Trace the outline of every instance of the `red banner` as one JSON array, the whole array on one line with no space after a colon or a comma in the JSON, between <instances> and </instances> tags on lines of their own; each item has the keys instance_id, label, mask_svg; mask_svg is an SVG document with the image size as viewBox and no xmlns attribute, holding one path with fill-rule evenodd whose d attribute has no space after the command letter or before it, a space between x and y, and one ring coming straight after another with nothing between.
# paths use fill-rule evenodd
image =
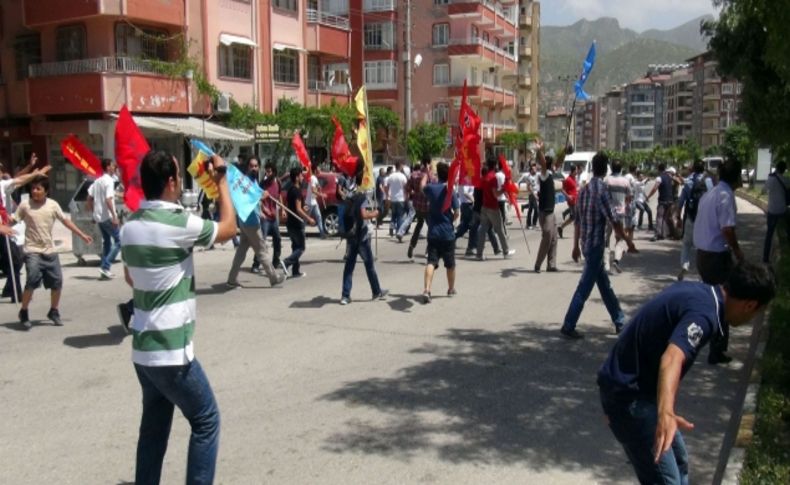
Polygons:
<instances>
[{"instance_id":1,"label":"red banner","mask_svg":"<svg viewBox=\"0 0 790 485\"><path fill-rule=\"evenodd\" d=\"M103 172L101 166L101 162L97 156L89 149L74 135L71 134L61 141L61 149L64 156L67 159L79 170L88 175L95 178L99 177Z\"/></svg>"},{"instance_id":2,"label":"red banner","mask_svg":"<svg viewBox=\"0 0 790 485\"><path fill-rule=\"evenodd\" d=\"M311 164L307 150L299 133L295 131L292 140L292 147L300 162L305 169L307 173L306 179L309 183L312 172L311 168Z\"/></svg>"},{"instance_id":3,"label":"red banner","mask_svg":"<svg viewBox=\"0 0 790 485\"><path fill-rule=\"evenodd\" d=\"M481 163L479 149L481 138L479 133L481 121L479 117L467 102L467 89L465 80L462 95L461 107L459 113L459 136L456 141L456 156L461 160L462 178L470 180L475 187L480 187L481 179Z\"/></svg>"},{"instance_id":4,"label":"red banner","mask_svg":"<svg viewBox=\"0 0 790 485\"><path fill-rule=\"evenodd\" d=\"M333 162L340 171L350 177L354 177L356 173L358 157L352 156L343 132L342 127L337 119L333 116L332 121L335 126L335 130L331 154Z\"/></svg>"},{"instance_id":5,"label":"red banner","mask_svg":"<svg viewBox=\"0 0 790 485\"><path fill-rule=\"evenodd\" d=\"M122 182L124 186L124 202L128 210L135 212L139 207L140 201L144 199L140 181L139 169L142 159L150 150L148 143L135 123L125 104L120 110L115 132L115 155L118 166L121 170Z\"/></svg>"},{"instance_id":6,"label":"red banner","mask_svg":"<svg viewBox=\"0 0 790 485\"><path fill-rule=\"evenodd\" d=\"M504 175L505 175L504 192L508 200L514 208L518 219L521 221L521 213L519 205L517 201L517 196L519 191L518 187L512 179L512 171L504 156L500 153L499 158L500 167Z\"/></svg>"},{"instance_id":7,"label":"red banner","mask_svg":"<svg viewBox=\"0 0 790 485\"><path fill-rule=\"evenodd\" d=\"M447 191L443 205L442 212L448 211L451 207L453 194L455 187L456 180L458 179L461 169L461 164L460 160L456 157L452 162L449 168L447 186Z\"/></svg>"}]
</instances>

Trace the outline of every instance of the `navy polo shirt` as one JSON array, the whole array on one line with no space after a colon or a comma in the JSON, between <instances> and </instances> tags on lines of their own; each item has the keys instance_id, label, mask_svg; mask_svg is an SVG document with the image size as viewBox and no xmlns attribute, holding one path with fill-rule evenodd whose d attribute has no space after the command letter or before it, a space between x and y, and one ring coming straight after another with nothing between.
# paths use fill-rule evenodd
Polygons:
<instances>
[{"instance_id":1,"label":"navy polo shirt","mask_svg":"<svg viewBox=\"0 0 790 485\"><path fill-rule=\"evenodd\" d=\"M446 183L429 183L423 188L423 192L427 198L429 210L427 215L428 235L428 239L446 241L451 241L455 239L453 223L453 212L449 209L445 212L442 211L447 192L447 187ZM451 209L459 209L459 200L457 194L453 192L452 197Z\"/></svg>"},{"instance_id":2,"label":"navy polo shirt","mask_svg":"<svg viewBox=\"0 0 790 485\"><path fill-rule=\"evenodd\" d=\"M605 394L616 399L656 401L659 370L662 356L671 342L679 347L685 355L681 379L692 365L700 349L717 333L721 332L721 323L724 318L723 299L720 287L693 282L679 282L670 286L642 307L629 324L625 326L609 356L598 372L598 385Z\"/></svg>"}]
</instances>

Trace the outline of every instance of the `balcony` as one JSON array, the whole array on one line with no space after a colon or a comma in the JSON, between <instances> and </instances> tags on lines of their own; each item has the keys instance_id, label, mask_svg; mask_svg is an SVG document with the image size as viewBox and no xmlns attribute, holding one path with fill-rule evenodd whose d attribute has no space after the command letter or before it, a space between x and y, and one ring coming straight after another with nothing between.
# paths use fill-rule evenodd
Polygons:
<instances>
[{"instance_id":1,"label":"balcony","mask_svg":"<svg viewBox=\"0 0 790 485\"><path fill-rule=\"evenodd\" d=\"M520 14L519 17L519 26L523 28L525 27L527 28L531 28L533 24L533 19L531 15L524 14Z\"/></svg>"},{"instance_id":2,"label":"balcony","mask_svg":"<svg viewBox=\"0 0 790 485\"><path fill-rule=\"evenodd\" d=\"M702 114L703 118L719 118L721 114L720 110L716 109L709 109L707 110L703 110Z\"/></svg>"},{"instance_id":3,"label":"balcony","mask_svg":"<svg viewBox=\"0 0 790 485\"><path fill-rule=\"evenodd\" d=\"M344 59L348 57L350 37L350 26L348 18L334 15L313 9L306 9L305 13L307 22L305 40L305 47L308 52L317 52L332 57Z\"/></svg>"},{"instance_id":4,"label":"balcony","mask_svg":"<svg viewBox=\"0 0 790 485\"><path fill-rule=\"evenodd\" d=\"M522 88L530 88L531 86L531 77L528 75L519 75L518 78L518 86Z\"/></svg>"},{"instance_id":5,"label":"balcony","mask_svg":"<svg viewBox=\"0 0 790 485\"><path fill-rule=\"evenodd\" d=\"M38 64L29 66L28 85L31 115L52 115L117 111L126 103L130 110L136 112L190 114L189 94L189 79L166 76L168 64L121 57L103 57L92 59Z\"/></svg>"},{"instance_id":6,"label":"balcony","mask_svg":"<svg viewBox=\"0 0 790 485\"><path fill-rule=\"evenodd\" d=\"M143 0L126 0L122 2L118 0L82 0L78 2L69 2L68 8L64 8L64 0L24 0L24 18L26 27L40 26L48 24L65 24L71 22L80 21L86 18L98 16L113 17L124 17L138 21L182 27L185 23L185 2L181 1ZM122 4L126 6L124 10Z\"/></svg>"},{"instance_id":7,"label":"balcony","mask_svg":"<svg viewBox=\"0 0 790 485\"><path fill-rule=\"evenodd\" d=\"M338 84L328 85L325 81L312 79L308 79L308 92L306 98L306 105L312 107L320 107L330 105L333 103L346 104L349 100L349 90L347 84Z\"/></svg>"},{"instance_id":8,"label":"balcony","mask_svg":"<svg viewBox=\"0 0 790 485\"><path fill-rule=\"evenodd\" d=\"M709 90L703 93L703 101L717 101L721 99L721 93L716 90Z\"/></svg>"},{"instance_id":9,"label":"balcony","mask_svg":"<svg viewBox=\"0 0 790 485\"><path fill-rule=\"evenodd\" d=\"M516 66L516 61L515 56L489 42L485 41L479 37L469 37L467 38L454 38L449 40L447 50L449 57L478 57L488 61L493 65L499 65L508 70L515 70Z\"/></svg>"},{"instance_id":10,"label":"balcony","mask_svg":"<svg viewBox=\"0 0 790 485\"><path fill-rule=\"evenodd\" d=\"M363 7L364 12L381 12L396 11L396 5L395 0L364 0Z\"/></svg>"},{"instance_id":11,"label":"balcony","mask_svg":"<svg viewBox=\"0 0 790 485\"><path fill-rule=\"evenodd\" d=\"M526 58L528 59L532 57L532 48L529 46L520 45L522 46L519 46L519 55L522 59Z\"/></svg>"},{"instance_id":12,"label":"balcony","mask_svg":"<svg viewBox=\"0 0 790 485\"><path fill-rule=\"evenodd\" d=\"M448 16L451 18L471 18L473 23L480 25L499 25L503 23L508 24L501 27L504 29L515 31L516 25L512 18L506 15L505 11L498 5L493 2L486 0L452 0L448 7Z\"/></svg>"},{"instance_id":13,"label":"balcony","mask_svg":"<svg viewBox=\"0 0 790 485\"><path fill-rule=\"evenodd\" d=\"M308 79L308 91L314 92L329 93L340 95L348 96L350 91L347 84L329 84L322 80Z\"/></svg>"},{"instance_id":14,"label":"balcony","mask_svg":"<svg viewBox=\"0 0 790 485\"><path fill-rule=\"evenodd\" d=\"M530 117L531 115L531 110L529 106L521 105L520 104L517 108L517 116L520 117Z\"/></svg>"}]
</instances>

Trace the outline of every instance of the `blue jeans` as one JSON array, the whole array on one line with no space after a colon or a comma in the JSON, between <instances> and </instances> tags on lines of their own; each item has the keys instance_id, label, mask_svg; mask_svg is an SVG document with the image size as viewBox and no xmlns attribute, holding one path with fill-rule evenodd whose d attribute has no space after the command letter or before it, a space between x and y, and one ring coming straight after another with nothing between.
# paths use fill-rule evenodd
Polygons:
<instances>
[{"instance_id":1,"label":"blue jeans","mask_svg":"<svg viewBox=\"0 0 790 485\"><path fill-rule=\"evenodd\" d=\"M458 227L456 228L455 235L456 240L464 236L470 228L472 220L473 214L473 203L462 203L460 207L460 221Z\"/></svg>"},{"instance_id":2,"label":"blue jeans","mask_svg":"<svg viewBox=\"0 0 790 485\"><path fill-rule=\"evenodd\" d=\"M618 401L608 396L602 390L601 397L603 409L608 418L610 430L623 447L629 460L634 468L638 479L643 484L689 485L689 470L688 455L681 432L676 432L670 450L660 456L659 463L654 463L654 455L653 451L657 421L657 408L655 403L641 400L625 401Z\"/></svg>"},{"instance_id":3,"label":"blue jeans","mask_svg":"<svg viewBox=\"0 0 790 485\"><path fill-rule=\"evenodd\" d=\"M380 285L374 265L374 258L372 252L369 238L362 241L349 240L343 275L342 297L350 297L352 286L352 278L356 263L358 254L363 261L372 293L374 297L381 293Z\"/></svg>"},{"instance_id":4,"label":"blue jeans","mask_svg":"<svg viewBox=\"0 0 790 485\"><path fill-rule=\"evenodd\" d=\"M174 410L174 405L178 407L191 426L191 433L188 451L186 484L212 484L214 477L219 441L220 420L218 408L209 382L198 361L194 359L191 363L181 366L152 367L135 364L135 368L142 390L143 410L138 441L135 484L159 484L162 466L168 442Z\"/></svg>"},{"instance_id":5,"label":"blue jeans","mask_svg":"<svg viewBox=\"0 0 790 485\"><path fill-rule=\"evenodd\" d=\"M105 270L109 270L111 266L121 249L120 236L120 232L118 227L114 227L110 219L97 223L101 232L103 244L101 262L101 269Z\"/></svg>"},{"instance_id":6,"label":"blue jeans","mask_svg":"<svg viewBox=\"0 0 790 485\"><path fill-rule=\"evenodd\" d=\"M585 260L581 278L576 289L565 317L562 329L567 332L574 330L581 314L585 303L593 288L597 285L603 301L616 328L618 328L624 324L625 318L611 284L603 263L604 246L590 249L584 256Z\"/></svg>"},{"instance_id":7,"label":"blue jeans","mask_svg":"<svg viewBox=\"0 0 790 485\"><path fill-rule=\"evenodd\" d=\"M279 228L279 220L275 218L274 220L268 220L264 218L261 218L261 226L262 236L265 240L266 236L271 236L273 253L272 264L275 266L279 265L282 245L282 239Z\"/></svg>"},{"instance_id":8,"label":"blue jeans","mask_svg":"<svg viewBox=\"0 0 790 485\"><path fill-rule=\"evenodd\" d=\"M310 207L309 215L315 219L317 227L319 231L320 236L324 237L326 232L324 227L320 209L317 204Z\"/></svg>"},{"instance_id":9,"label":"blue jeans","mask_svg":"<svg viewBox=\"0 0 790 485\"><path fill-rule=\"evenodd\" d=\"M405 202L391 202L390 206L391 208L391 220L390 231L391 235L395 233L400 227L404 216L405 208Z\"/></svg>"},{"instance_id":10,"label":"blue jeans","mask_svg":"<svg viewBox=\"0 0 790 485\"><path fill-rule=\"evenodd\" d=\"M288 233L291 243L292 253L283 262L287 267L291 267L292 275L298 275L301 273L299 260L306 248L305 233L305 227L303 224L300 226L294 226L288 227Z\"/></svg>"}]
</instances>

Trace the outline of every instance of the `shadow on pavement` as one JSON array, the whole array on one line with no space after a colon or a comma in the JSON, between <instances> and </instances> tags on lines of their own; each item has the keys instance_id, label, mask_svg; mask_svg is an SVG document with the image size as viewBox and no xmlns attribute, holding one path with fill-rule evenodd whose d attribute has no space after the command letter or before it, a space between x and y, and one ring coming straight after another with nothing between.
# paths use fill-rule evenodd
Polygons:
<instances>
[{"instance_id":1,"label":"shadow on pavement","mask_svg":"<svg viewBox=\"0 0 790 485\"><path fill-rule=\"evenodd\" d=\"M18 320L16 321L0 324L0 326L16 331L27 332L33 329L26 329ZM50 320L40 320L30 319L33 328L40 327L48 327L53 326Z\"/></svg>"},{"instance_id":2,"label":"shadow on pavement","mask_svg":"<svg viewBox=\"0 0 790 485\"><path fill-rule=\"evenodd\" d=\"M331 304L339 304L340 300L339 299L331 298L324 296L316 296L310 300L302 301L295 301L291 303L290 308L321 308L326 305Z\"/></svg>"},{"instance_id":3,"label":"shadow on pavement","mask_svg":"<svg viewBox=\"0 0 790 485\"><path fill-rule=\"evenodd\" d=\"M210 295L223 294L234 290L228 287L225 283L216 283L207 288L199 288L195 290L195 295ZM246 284L244 287L247 288Z\"/></svg>"},{"instance_id":4,"label":"shadow on pavement","mask_svg":"<svg viewBox=\"0 0 790 485\"><path fill-rule=\"evenodd\" d=\"M78 349L107 346L119 345L124 339L128 335L120 325L107 326L107 333L103 333L68 337L64 339L63 344Z\"/></svg>"}]
</instances>

